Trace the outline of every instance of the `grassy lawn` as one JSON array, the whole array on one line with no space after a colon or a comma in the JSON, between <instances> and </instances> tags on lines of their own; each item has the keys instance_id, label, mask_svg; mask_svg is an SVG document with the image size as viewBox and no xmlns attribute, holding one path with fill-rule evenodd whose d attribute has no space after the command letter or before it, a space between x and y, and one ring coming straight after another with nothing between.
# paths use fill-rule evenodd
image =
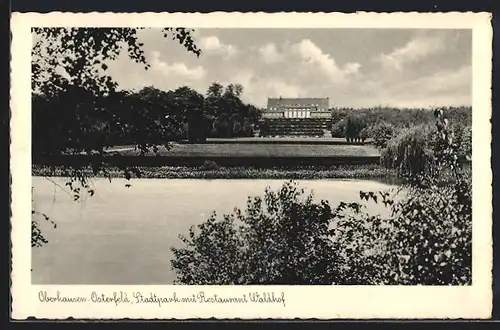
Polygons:
<instances>
[{"instance_id":1,"label":"grassy lawn","mask_svg":"<svg viewBox=\"0 0 500 330\"><path fill-rule=\"evenodd\" d=\"M159 148L159 155L164 156L228 156L239 157L252 156L275 157L309 157L364 156L379 156L379 152L374 147L367 145L309 145L305 144L301 145L285 144L213 144L207 143L205 144L172 144L172 148L168 150L163 146ZM117 151L124 155L136 155L140 153L132 147L121 146L108 149L111 151ZM150 155L155 155L151 152Z\"/></svg>"},{"instance_id":2,"label":"grassy lawn","mask_svg":"<svg viewBox=\"0 0 500 330\"><path fill-rule=\"evenodd\" d=\"M274 141L301 141L306 143L312 141L324 141L325 143L330 142L346 142L346 138L339 138L329 137L331 138L323 137L302 137L286 136L281 137L243 137L221 138L208 138L207 140L208 142L215 141L222 141L226 142L239 141L243 142L247 141L256 142L265 141L263 142Z\"/></svg>"},{"instance_id":3,"label":"grassy lawn","mask_svg":"<svg viewBox=\"0 0 500 330\"><path fill-rule=\"evenodd\" d=\"M275 143L278 144L282 143L297 144L326 144L324 145L333 144L353 144L348 142L347 142L345 138L325 137L299 137L288 136L284 137L247 137L225 138L208 138L206 142L209 143L217 143L221 144L242 143L265 144L271 144ZM372 140L368 139L364 142L368 143ZM181 141L181 143L187 143L187 141ZM366 144L364 143L358 143L361 144Z\"/></svg>"}]
</instances>

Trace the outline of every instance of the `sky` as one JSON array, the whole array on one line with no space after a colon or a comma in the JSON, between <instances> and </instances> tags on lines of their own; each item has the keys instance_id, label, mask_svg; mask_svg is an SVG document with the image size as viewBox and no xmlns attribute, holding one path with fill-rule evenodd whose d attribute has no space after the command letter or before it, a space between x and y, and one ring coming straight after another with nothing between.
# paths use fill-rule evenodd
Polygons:
<instances>
[{"instance_id":1,"label":"sky","mask_svg":"<svg viewBox=\"0 0 500 330\"><path fill-rule=\"evenodd\" d=\"M258 107L266 107L267 97L329 97L331 107L362 107L385 106L401 107L470 106L472 101L472 30L400 29L250 29L237 28L233 29L195 29L193 36L202 53L199 58L185 50L178 42L163 38L161 29L139 30L139 42L143 42L147 61L152 65L149 70L129 59L125 53L109 65L108 73L118 82L121 88L137 90L145 86L152 86L165 91L188 85L204 95L210 83L217 82L222 84L237 83L243 86L243 100Z\"/></svg>"}]
</instances>

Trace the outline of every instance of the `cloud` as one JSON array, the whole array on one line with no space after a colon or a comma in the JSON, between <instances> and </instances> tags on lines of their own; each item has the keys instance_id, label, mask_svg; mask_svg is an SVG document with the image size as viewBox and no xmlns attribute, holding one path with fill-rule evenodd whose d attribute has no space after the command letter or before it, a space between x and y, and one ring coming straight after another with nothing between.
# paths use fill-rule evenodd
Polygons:
<instances>
[{"instance_id":1,"label":"cloud","mask_svg":"<svg viewBox=\"0 0 500 330\"><path fill-rule=\"evenodd\" d=\"M419 36L414 38L401 47L395 49L391 52L387 54L383 53L377 56L375 60L381 63L386 68L392 68L398 70L402 70L405 65L418 62L426 57L440 52L445 49L445 44L442 39L437 35L431 36L428 35L424 36Z\"/></svg>"},{"instance_id":2,"label":"cloud","mask_svg":"<svg viewBox=\"0 0 500 330\"><path fill-rule=\"evenodd\" d=\"M327 76L331 80L335 82L342 82L350 75L357 74L361 65L358 63L347 63L341 68L332 57L328 54L323 53L321 49L309 39L304 39L290 47L293 54L294 54L300 58L301 62L300 64L304 70L306 74L310 74L310 70L313 69Z\"/></svg>"},{"instance_id":3,"label":"cloud","mask_svg":"<svg viewBox=\"0 0 500 330\"><path fill-rule=\"evenodd\" d=\"M204 37L200 39L200 47L203 52L210 53L223 56L227 58L234 56L238 51L237 47L230 45L225 44L221 42L219 38L215 36L207 36L209 37Z\"/></svg>"},{"instance_id":4,"label":"cloud","mask_svg":"<svg viewBox=\"0 0 500 330\"><path fill-rule=\"evenodd\" d=\"M361 64L357 63L346 63L344 66L344 72L349 75L352 74L356 74L358 73L361 66Z\"/></svg>"},{"instance_id":5,"label":"cloud","mask_svg":"<svg viewBox=\"0 0 500 330\"><path fill-rule=\"evenodd\" d=\"M160 52L156 51L151 52L152 57L151 64L151 70L155 72L159 73L165 76L178 76L192 80L199 80L205 77L206 73L202 66L197 66L193 68L189 68L186 64L178 62L171 64L166 63L160 59Z\"/></svg>"},{"instance_id":6,"label":"cloud","mask_svg":"<svg viewBox=\"0 0 500 330\"><path fill-rule=\"evenodd\" d=\"M355 100L354 106L371 106L376 105L402 107L427 107L447 105L448 106L455 106L470 105L472 101L471 96L472 68L469 64L455 69L441 71L418 77L414 79L381 83L379 79L374 76L362 82L359 87L363 98Z\"/></svg>"},{"instance_id":7,"label":"cloud","mask_svg":"<svg viewBox=\"0 0 500 330\"><path fill-rule=\"evenodd\" d=\"M285 56L277 50L276 45L273 43L269 43L259 48L259 52L262 58L266 63L271 64L283 61Z\"/></svg>"},{"instance_id":8,"label":"cloud","mask_svg":"<svg viewBox=\"0 0 500 330\"><path fill-rule=\"evenodd\" d=\"M150 34L144 43L151 69L146 71L143 66L130 60L125 52L123 59L111 61L108 71L119 83L122 88L139 88L152 85L163 90L169 90L186 85L204 94L214 80L223 84L238 83L244 87L243 96L244 101L264 108L268 97L330 97L332 107L370 107L380 105L396 106L463 105L471 104L471 93L472 80L470 34L460 34L447 31L421 31L385 32L382 37L369 39L374 42L366 42L367 38L352 38L352 31L340 42L333 42L332 31L296 31L292 34L285 31L276 31L265 33L257 29L225 31L221 30L203 30L196 42L206 56L197 57L186 53L183 48L163 43L162 35ZM279 38L271 33L282 33ZM236 55L237 60L227 60Z\"/></svg>"},{"instance_id":9,"label":"cloud","mask_svg":"<svg viewBox=\"0 0 500 330\"><path fill-rule=\"evenodd\" d=\"M457 69L439 72L403 83L395 86L394 90L411 95L419 96L420 95L426 95L431 96L452 94L457 96L462 95L471 95L472 69L471 65L467 65Z\"/></svg>"},{"instance_id":10,"label":"cloud","mask_svg":"<svg viewBox=\"0 0 500 330\"><path fill-rule=\"evenodd\" d=\"M285 81L269 79L262 85L266 87L266 91L268 91L269 97L274 96L274 97L278 96L291 97L300 97L300 91L304 89L300 86L289 83Z\"/></svg>"}]
</instances>

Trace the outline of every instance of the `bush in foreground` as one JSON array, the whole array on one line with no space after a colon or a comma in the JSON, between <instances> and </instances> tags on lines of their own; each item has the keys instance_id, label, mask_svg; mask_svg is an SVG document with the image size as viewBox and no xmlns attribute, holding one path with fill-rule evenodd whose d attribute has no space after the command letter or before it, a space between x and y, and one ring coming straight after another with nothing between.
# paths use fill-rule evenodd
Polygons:
<instances>
[{"instance_id":1,"label":"bush in foreground","mask_svg":"<svg viewBox=\"0 0 500 330\"><path fill-rule=\"evenodd\" d=\"M328 284L338 277L335 267L337 263L334 243L329 238L328 232L331 213L331 209L327 202L314 203L311 196L303 198L303 191L297 189L296 185L287 182L279 191L266 190L264 199L257 197L248 200L245 213L238 209L232 214L224 216L222 221L217 221L215 213L204 223L198 226L199 232L191 228L188 237L181 237L187 248L181 249L172 248L175 257L172 263L178 274L179 282L185 284L260 284L268 283L279 284Z\"/></svg>"}]
</instances>

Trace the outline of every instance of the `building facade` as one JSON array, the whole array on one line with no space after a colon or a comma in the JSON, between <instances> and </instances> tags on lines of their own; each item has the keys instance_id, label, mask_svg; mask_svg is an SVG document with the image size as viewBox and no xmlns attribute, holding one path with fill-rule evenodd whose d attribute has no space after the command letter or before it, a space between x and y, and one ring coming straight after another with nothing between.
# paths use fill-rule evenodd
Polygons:
<instances>
[{"instance_id":1,"label":"building facade","mask_svg":"<svg viewBox=\"0 0 500 330\"><path fill-rule=\"evenodd\" d=\"M331 113L329 109L329 98L283 98L268 98L267 106L266 110L262 113L263 119L282 119L295 118L299 119L306 118L324 118L326 119L331 117Z\"/></svg>"}]
</instances>

